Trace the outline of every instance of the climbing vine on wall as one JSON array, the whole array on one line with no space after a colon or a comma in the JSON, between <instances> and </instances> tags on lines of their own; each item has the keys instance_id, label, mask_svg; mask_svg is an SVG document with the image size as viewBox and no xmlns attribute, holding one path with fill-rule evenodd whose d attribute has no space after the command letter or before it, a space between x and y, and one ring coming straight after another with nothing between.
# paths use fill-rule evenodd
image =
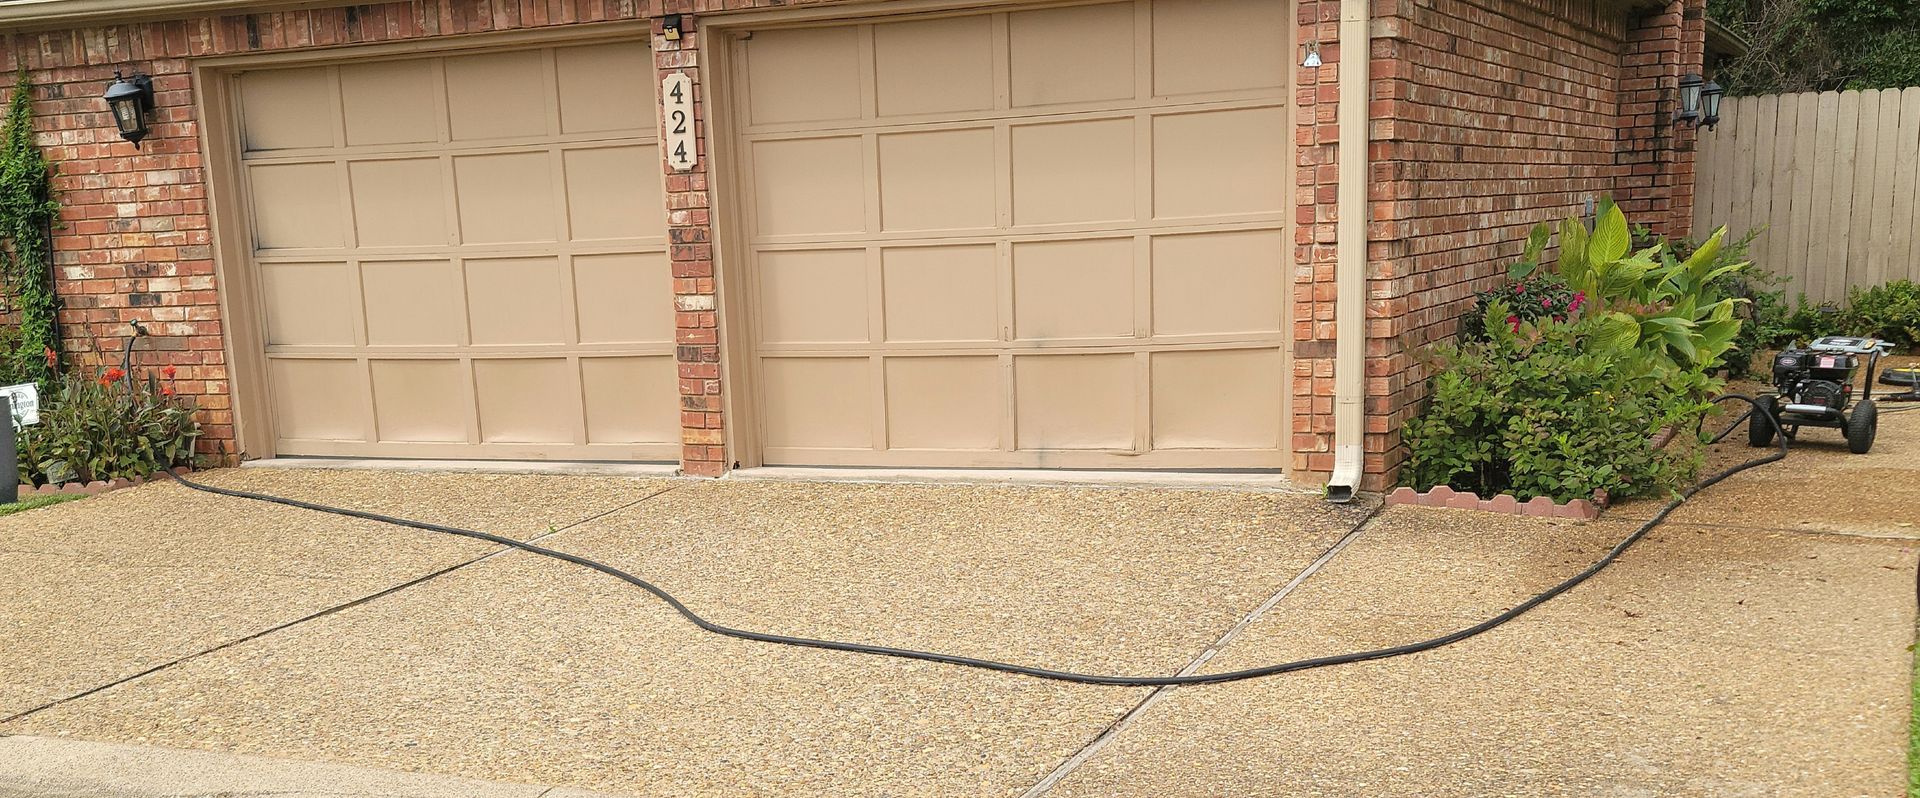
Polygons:
<instances>
[{"instance_id":1,"label":"climbing vine on wall","mask_svg":"<svg viewBox=\"0 0 1920 798\"><path fill-rule=\"evenodd\" d=\"M60 208L52 193L48 162L33 140L32 85L25 70L19 72L0 134L0 253L7 292L17 326L0 332L0 367L9 381L38 381L43 394L50 392L58 373L60 343L57 326L58 300L54 293L51 269L51 227Z\"/></svg>"}]
</instances>

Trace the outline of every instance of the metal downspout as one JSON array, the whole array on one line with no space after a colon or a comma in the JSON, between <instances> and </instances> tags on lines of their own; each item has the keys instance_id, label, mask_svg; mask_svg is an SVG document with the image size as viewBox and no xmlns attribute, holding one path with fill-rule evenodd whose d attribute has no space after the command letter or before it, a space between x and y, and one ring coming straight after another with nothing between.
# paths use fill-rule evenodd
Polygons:
<instances>
[{"instance_id":1,"label":"metal downspout","mask_svg":"<svg viewBox=\"0 0 1920 798\"><path fill-rule=\"evenodd\" d=\"M1328 500L1338 503L1351 502L1362 478L1364 454L1365 316L1368 203L1367 185L1370 84L1370 0L1341 0L1339 77L1338 212L1336 258L1336 336L1334 382L1334 468L1325 492Z\"/></svg>"}]
</instances>

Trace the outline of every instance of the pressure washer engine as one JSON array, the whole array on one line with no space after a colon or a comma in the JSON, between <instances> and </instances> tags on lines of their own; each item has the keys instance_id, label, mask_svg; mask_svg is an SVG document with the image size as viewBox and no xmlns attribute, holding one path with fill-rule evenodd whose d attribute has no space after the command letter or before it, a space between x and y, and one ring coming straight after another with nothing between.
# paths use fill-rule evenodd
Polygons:
<instances>
[{"instance_id":1,"label":"pressure washer engine","mask_svg":"<svg viewBox=\"0 0 1920 798\"><path fill-rule=\"evenodd\" d=\"M1876 435L1878 410L1871 393L1879 357L1892 347L1878 339L1830 336L1817 339L1804 348L1796 347L1783 350L1774 357L1772 373L1776 394L1759 396L1755 412L1773 415L1778 424L1749 424L1749 444L1758 448L1772 444L1776 428L1789 439L1795 439L1801 426L1839 428L1853 454L1868 453ZM1864 366L1859 401L1853 402L1854 374Z\"/></svg>"}]
</instances>

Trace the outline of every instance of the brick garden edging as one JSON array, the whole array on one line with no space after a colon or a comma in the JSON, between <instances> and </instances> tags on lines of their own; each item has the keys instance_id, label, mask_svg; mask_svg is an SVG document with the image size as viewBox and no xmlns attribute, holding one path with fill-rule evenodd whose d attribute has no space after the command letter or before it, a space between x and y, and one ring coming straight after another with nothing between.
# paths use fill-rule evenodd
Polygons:
<instances>
[{"instance_id":1,"label":"brick garden edging","mask_svg":"<svg viewBox=\"0 0 1920 798\"><path fill-rule=\"evenodd\" d=\"M1489 499L1481 499L1475 492L1458 492L1446 486L1437 486L1426 493L1419 493L1408 487L1395 488L1386 498L1387 506L1402 505L1488 511L1513 515L1566 518L1591 521L1599 516L1601 508L1588 499L1575 499L1563 504L1557 504L1547 497L1537 497L1525 503L1508 494L1501 494Z\"/></svg>"},{"instance_id":2,"label":"brick garden edging","mask_svg":"<svg viewBox=\"0 0 1920 798\"><path fill-rule=\"evenodd\" d=\"M50 484L37 487L23 483L19 485L18 494L21 498L62 494L96 495L125 488L139 486L158 479L162 471L148 477L121 478L109 481L73 482L58 485ZM184 466L172 469L174 474L183 475L192 473L192 469Z\"/></svg>"}]
</instances>

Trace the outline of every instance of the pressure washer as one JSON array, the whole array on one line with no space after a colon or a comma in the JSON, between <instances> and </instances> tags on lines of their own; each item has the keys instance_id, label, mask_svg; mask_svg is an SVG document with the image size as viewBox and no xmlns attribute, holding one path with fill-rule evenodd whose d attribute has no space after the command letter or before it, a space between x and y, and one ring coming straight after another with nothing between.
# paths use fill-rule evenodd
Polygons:
<instances>
[{"instance_id":1,"label":"pressure washer","mask_svg":"<svg viewBox=\"0 0 1920 798\"><path fill-rule=\"evenodd\" d=\"M1772 378L1777 394L1758 396L1754 412L1773 416L1775 424L1749 424L1749 444L1754 447L1769 446L1776 431L1790 439L1796 437L1802 427L1823 427L1839 429L1853 454L1866 454L1872 447L1878 428L1878 406L1871 396L1879 358L1891 350L1891 344L1871 338L1829 336L1816 339L1804 348L1792 347L1777 353L1772 363ZM1847 410L1852 399L1855 374L1864 367L1859 401Z\"/></svg>"},{"instance_id":2,"label":"pressure washer","mask_svg":"<svg viewBox=\"0 0 1920 798\"><path fill-rule=\"evenodd\" d=\"M933 662L1081 684L1136 687L1162 687L1225 683L1337 665L1392 658L1441 648L1492 630L1578 586L1606 568L1696 494L1736 474L1787 458L1791 436L1780 429L1781 415L1764 409L1761 400L1739 394L1716 398L1715 403L1744 402L1751 406L1708 442L1717 444L1743 424L1767 427L1776 451L1715 473L1681 492L1586 569L1478 624L1437 637L1396 646L1292 661L1220 673L1165 676L1137 676L1085 674L959 655L852 642L790 636L723 626L699 615L666 590L641 577L596 560L496 534L254 492L209 485L169 473L176 482L194 490L485 541L591 569L649 592L699 629L719 635L751 641Z\"/></svg>"}]
</instances>

